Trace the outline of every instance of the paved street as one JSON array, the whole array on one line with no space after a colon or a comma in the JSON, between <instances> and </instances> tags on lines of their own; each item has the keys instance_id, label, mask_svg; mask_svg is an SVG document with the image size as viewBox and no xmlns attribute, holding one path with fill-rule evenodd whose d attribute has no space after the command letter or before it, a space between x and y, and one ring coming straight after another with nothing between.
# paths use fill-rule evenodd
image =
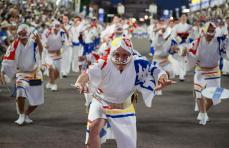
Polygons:
<instances>
[{"instance_id":1,"label":"paved street","mask_svg":"<svg viewBox=\"0 0 229 148\"><path fill-rule=\"evenodd\" d=\"M192 76L190 75L186 81L182 83L180 82L172 87L167 88L163 93L163 96L156 97L153 102L152 108L146 108L141 100L139 102L136 107L137 115L138 139L138 148L144 148L196 148L229 148L229 143L228 139L229 135L229 101L227 100L211 109L209 113L211 120L206 126L200 126L195 119L196 115L193 111L192 84ZM75 90L69 85L75 81L76 76L72 73L69 77L59 81L60 86L60 90L56 92L45 91L45 104L37 109L32 116L35 122L33 125L28 125L20 127L14 124L13 121L17 118L14 98L8 97L7 89L1 88L3 90L0 95L0 148L55 148L82 148L84 140L85 132L86 115L84 106L84 98ZM229 88L229 78L223 76L223 86ZM104 145L105 148L112 148L116 147L114 142L112 141Z\"/></svg>"}]
</instances>

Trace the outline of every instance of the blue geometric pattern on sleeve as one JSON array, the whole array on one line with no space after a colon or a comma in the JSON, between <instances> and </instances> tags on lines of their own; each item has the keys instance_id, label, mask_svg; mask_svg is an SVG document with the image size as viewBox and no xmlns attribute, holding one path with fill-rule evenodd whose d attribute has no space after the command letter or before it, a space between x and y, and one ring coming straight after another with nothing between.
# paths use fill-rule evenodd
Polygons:
<instances>
[{"instance_id":1,"label":"blue geometric pattern on sleeve","mask_svg":"<svg viewBox=\"0 0 229 148\"><path fill-rule=\"evenodd\" d=\"M147 89L151 91L154 91L155 83L156 85L153 75L154 70L157 68L155 63L152 63L146 60L142 59L138 59L134 61L134 63L136 74L135 84L136 86L138 85L143 88Z\"/></svg>"}]
</instances>

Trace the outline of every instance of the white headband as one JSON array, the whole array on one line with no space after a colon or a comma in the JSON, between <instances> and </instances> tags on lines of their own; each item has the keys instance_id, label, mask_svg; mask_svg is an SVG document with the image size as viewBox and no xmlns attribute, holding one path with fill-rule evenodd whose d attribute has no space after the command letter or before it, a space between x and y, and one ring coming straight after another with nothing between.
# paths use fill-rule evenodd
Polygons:
<instances>
[{"instance_id":1,"label":"white headband","mask_svg":"<svg viewBox=\"0 0 229 148\"><path fill-rule=\"evenodd\" d=\"M29 26L25 24L22 24L18 27L17 32L18 33L24 30L28 33L30 32Z\"/></svg>"}]
</instances>

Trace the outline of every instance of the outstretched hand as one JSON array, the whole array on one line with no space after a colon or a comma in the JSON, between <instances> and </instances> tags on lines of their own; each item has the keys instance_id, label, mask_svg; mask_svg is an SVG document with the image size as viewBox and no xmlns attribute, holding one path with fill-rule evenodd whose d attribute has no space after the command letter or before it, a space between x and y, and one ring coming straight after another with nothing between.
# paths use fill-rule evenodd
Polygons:
<instances>
[{"instance_id":1,"label":"outstretched hand","mask_svg":"<svg viewBox=\"0 0 229 148\"><path fill-rule=\"evenodd\" d=\"M81 95L83 93L88 93L89 90L87 86L85 85L80 84L82 83L76 82L74 86L75 87L78 89L79 89Z\"/></svg>"},{"instance_id":2,"label":"outstretched hand","mask_svg":"<svg viewBox=\"0 0 229 148\"><path fill-rule=\"evenodd\" d=\"M186 47L182 50L181 55L183 57L185 57L187 55L188 51L187 47Z\"/></svg>"},{"instance_id":3,"label":"outstretched hand","mask_svg":"<svg viewBox=\"0 0 229 148\"><path fill-rule=\"evenodd\" d=\"M178 46L176 45L174 46L173 47L172 45L171 50L176 53L180 50Z\"/></svg>"},{"instance_id":4,"label":"outstretched hand","mask_svg":"<svg viewBox=\"0 0 229 148\"><path fill-rule=\"evenodd\" d=\"M40 37L37 33L33 33L33 39L34 39L36 43L40 43L41 41L40 42Z\"/></svg>"},{"instance_id":5,"label":"outstretched hand","mask_svg":"<svg viewBox=\"0 0 229 148\"><path fill-rule=\"evenodd\" d=\"M159 90L163 89L163 88L173 84L176 84L176 81L170 80L168 78L167 74L163 74L162 77L161 75L158 81L158 83L155 89L155 90Z\"/></svg>"}]
</instances>

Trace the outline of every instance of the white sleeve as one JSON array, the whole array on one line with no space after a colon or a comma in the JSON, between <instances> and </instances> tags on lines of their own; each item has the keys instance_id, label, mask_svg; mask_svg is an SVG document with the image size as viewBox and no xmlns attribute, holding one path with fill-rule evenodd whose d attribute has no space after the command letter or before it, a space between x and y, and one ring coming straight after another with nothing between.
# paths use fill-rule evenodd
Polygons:
<instances>
[{"instance_id":1,"label":"white sleeve","mask_svg":"<svg viewBox=\"0 0 229 148\"><path fill-rule=\"evenodd\" d=\"M169 40L167 40L162 46L163 49L161 53L159 53L159 56L164 57L169 55L169 50L171 45L171 41Z\"/></svg>"},{"instance_id":2,"label":"white sleeve","mask_svg":"<svg viewBox=\"0 0 229 148\"><path fill-rule=\"evenodd\" d=\"M103 60L98 60L98 63L94 63L91 65L89 67L86 72L88 74L90 83L92 83L94 86L99 87L100 84L102 80L102 68L104 64L105 61Z\"/></svg>"},{"instance_id":3,"label":"white sleeve","mask_svg":"<svg viewBox=\"0 0 229 148\"><path fill-rule=\"evenodd\" d=\"M1 72L2 72L11 79L13 79L15 77L16 73L16 66L15 61L5 60L2 62Z\"/></svg>"},{"instance_id":4,"label":"white sleeve","mask_svg":"<svg viewBox=\"0 0 229 148\"><path fill-rule=\"evenodd\" d=\"M106 54L106 50L108 47L106 43L102 43L100 47L99 48L97 53L100 55L105 55Z\"/></svg>"}]
</instances>

